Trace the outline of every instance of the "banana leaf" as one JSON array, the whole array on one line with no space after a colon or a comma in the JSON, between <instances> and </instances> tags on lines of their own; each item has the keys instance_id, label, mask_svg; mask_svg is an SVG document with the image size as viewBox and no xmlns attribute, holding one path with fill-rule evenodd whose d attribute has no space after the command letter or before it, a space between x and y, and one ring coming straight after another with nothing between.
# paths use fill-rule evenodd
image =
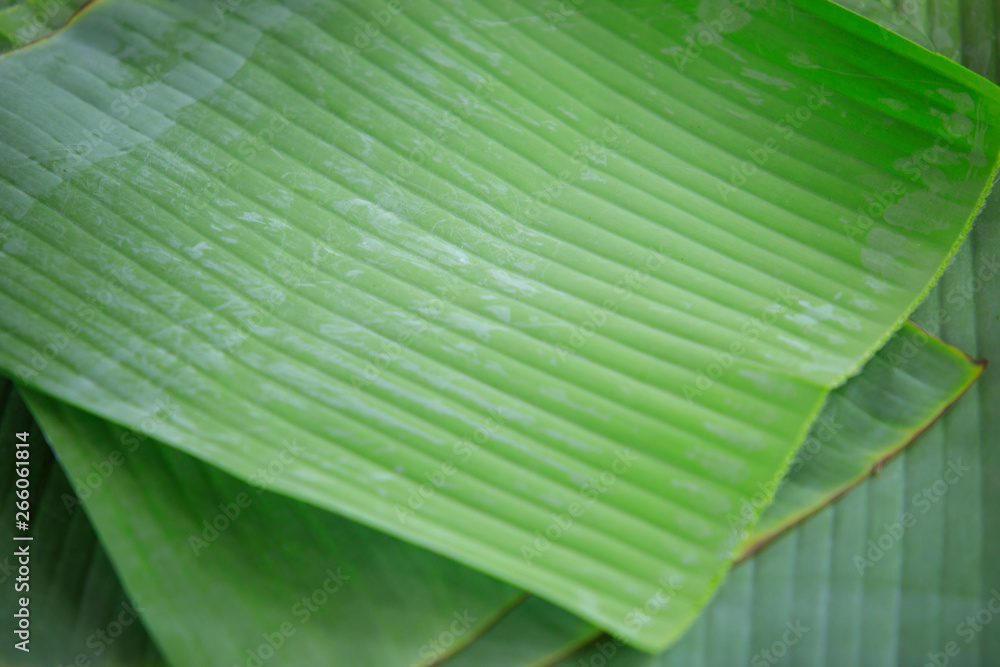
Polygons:
<instances>
[{"instance_id":1,"label":"banana leaf","mask_svg":"<svg viewBox=\"0 0 1000 667\"><path fill-rule=\"evenodd\" d=\"M177 447L246 481L292 437L302 451L273 489L432 549L549 599L648 650L664 648L691 623L731 564L733 533L725 518L762 485L780 479L830 391L859 369L921 300L957 249L995 176L997 88L842 9L818 2L724 8L715 19L704 6L598 3L553 19L555 5L438 3L399 10L360 3L249 3L232 7L109 0L92 6L54 37L0 58L0 227L4 227L0 367L30 387ZM670 579L680 592L646 622L632 622ZM711 49L699 36L724 14L734 21ZM165 396L179 408L152 420Z\"/></svg>"},{"instance_id":2,"label":"banana leaf","mask_svg":"<svg viewBox=\"0 0 1000 667\"><path fill-rule=\"evenodd\" d=\"M61 525L85 503L133 598L129 608L139 610L173 665L202 661L209 645L214 661L239 663L280 651L282 664L314 664L333 654L352 664L411 664L444 659L467 643L471 645L446 665L529 664L559 655L567 644L580 644L598 633L591 625L534 597L521 604L522 593L463 567L313 507L266 491L266 485L285 462L261 475L260 486L249 486L183 454L30 391L30 402L76 490L57 471L46 485L40 515ZM959 352L908 326L867 365L863 373L836 391L799 456L823 475L804 475L797 464L765 514L765 524L787 524L809 510L810 490L833 498L854 483L852 462L884 457L921 429L973 381L980 369ZM43 632L62 635L57 618L75 628L94 627L89 637L47 644L34 664L70 663L78 654L97 660L114 642L93 633L117 623L115 616L102 620L99 614L71 613L77 603L61 594L41 613L53 626ZM63 591L98 585L121 596L121 586L107 567L103 551L92 569L83 561L56 580ZM301 606L292 614L275 600L300 600L312 593L314 574L325 569L352 583L315 610ZM69 535L66 543L49 544L52 530L35 530L55 561L95 540L92 529ZM4 414L5 435L13 441L15 432L41 433L28 420L20 402L11 398ZM455 608L471 621L460 636L443 646L425 638L450 625ZM881 419L863 412L878 398L910 410L902 424L896 414L874 411ZM245 585L249 579L275 581L265 593ZM750 543L770 538L758 528ZM144 631L130 630L141 649ZM287 621L294 632L274 634ZM120 641L121 655L128 657L130 644ZM42 444L41 470L48 469ZM880 454L872 443L882 441Z\"/></svg>"},{"instance_id":3,"label":"banana leaf","mask_svg":"<svg viewBox=\"0 0 1000 667\"><path fill-rule=\"evenodd\" d=\"M996 607L995 596L1000 587L1000 523L997 519L998 495L992 480L1000 478L1000 459L996 455L1000 382L991 368L958 405L871 480L738 568L688 635L670 651L655 657L615 648L614 664L624 667L710 666L750 663L760 665L832 664L993 666L1000 651L1000 632L991 624L982 625ZM993 195L980 217L970 239L914 317L917 323L982 358L995 359L1000 355L998 263L1000 256L1000 203ZM982 2L932 3L900 2L900 9L934 41L936 50L995 80L997 76L997 7ZM560 664L576 666L606 659L597 643ZM942 495L938 492L952 465L972 470ZM811 628L794 646L781 642L789 622ZM898 540L891 529L908 511L915 521ZM852 0L841 4L863 13ZM898 19L884 25L890 30L902 21Z\"/></svg>"}]
</instances>

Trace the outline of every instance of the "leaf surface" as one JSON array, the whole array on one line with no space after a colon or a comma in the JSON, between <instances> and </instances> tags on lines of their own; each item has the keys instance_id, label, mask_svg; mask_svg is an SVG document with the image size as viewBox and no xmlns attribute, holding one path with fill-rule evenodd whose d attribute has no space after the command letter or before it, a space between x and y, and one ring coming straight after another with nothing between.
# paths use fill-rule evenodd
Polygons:
<instances>
[{"instance_id":1,"label":"leaf surface","mask_svg":"<svg viewBox=\"0 0 1000 667\"><path fill-rule=\"evenodd\" d=\"M254 483L243 482L178 450L145 438L30 390L25 397L76 488L106 550L166 658L174 665L267 663L273 658L284 665L425 665L448 656L523 597L521 591L447 559L318 508L266 490L289 458L278 458L261 470ZM50 653L59 643L47 641Z\"/></svg>"},{"instance_id":2,"label":"leaf surface","mask_svg":"<svg viewBox=\"0 0 1000 667\"><path fill-rule=\"evenodd\" d=\"M458 565L315 508L239 482L205 464L54 401L32 394L33 407L75 484L76 491L52 461L37 429L16 397L9 397L3 423L5 432L26 431L36 434L35 464L50 469L40 516L57 524L67 541L53 540L53 530L36 526L37 540L47 548L41 559L66 562L64 554L94 551L88 567L62 568L55 578L43 567L44 584L64 590L104 590L125 600L118 578L79 508L82 495L111 557L159 641L175 664L190 664L210 655L247 661L246 649L258 650L257 638L282 624L280 599L301 598L302 580L286 572L315 570L324 564L348 565L354 591L322 612L313 628L298 629L306 607L292 615L295 632L281 652L283 664L308 663L335 654L351 664L409 664L444 659L468 639L472 642L444 663L446 667L538 664L555 658L600 633L592 625L534 596L519 604L522 594ZM800 483L782 485L752 539L756 540L771 513L786 507L788 520L798 520L818 494L835 496L853 482L853 467L842 462L888 455L898 444L899 414L884 422L871 417L855 422L858 411L881 399L900 407L939 411L978 374L978 367L953 349L907 325L848 385L835 391L806 446L805 466L818 466L825 474L806 476L793 464ZM83 602L74 615L74 601L42 594L48 605L35 613L59 627L40 629L33 665L71 663L79 653L123 664L143 664L146 633L136 623L135 637L110 653L95 632L115 624L115 615L92 621ZM458 637L436 651L433 635L448 632L455 609L477 620ZM70 635L72 627L89 628L91 647L84 640L56 642L47 638ZM285 465L281 459L257 481L267 486ZM246 581L275 580L263 593ZM915 432L932 415L906 421ZM882 437L884 452L873 451L870 439ZM64 525L71 515L80 526L66 532ZM816 486L833 484L839 473L841 487L821 490ZM242 611L237 614L219 608L216 600ZM824 444L818 451L808 451L813 441ZM363 605L368 614L351 611Z\"/></svg>"},{"instance_id":3,"label":"leaf surface","mask_svg":"<svg viewBox=\"0 0 1000 667\"><path fill-rule=\"evenodd\" d=\"M0 53L20 47L35 40L43 38L64 25L86 0L25 0L9 3L0 2Z\"/></svg>"},{"instance_id":4,"label":"leaf surface","mask_svg":"<svg viewBox=\"0 0 1000 667\"><path fill-rule=\"evenodd\" d=\"M7 639L0 647L0 660L9 667L51 667L57 665L156 667L165 665L143 624L142 614L123 588L79 501L23 401L9 382L0 380L0 449L4 454L4 465L0 466L0 496L3 500L0 516L0 538L10 547L0 559L0 582L6 590L0 598L1 630ZM14 455L18 433L27 433L28 451L29 531L15 529L17 476ZM29 596L30 634L27 653L15 648L17 623L18 597ZM29 548L29 572L26 582L19 571L21 564L15 550L27 544ZM15 590L15 585L27 584L28 590ZM15 542L14 537L32 537Z\"/></svg>"},{"instance_id":5,"label":"leaf surface","mask_svg":"<svg viewBox=\"0 0 1000 667\"><path fill-rule=\"evenodd\" d=\"M989 367L967 396L874 477L737 568L687 636L672 649L656 657L616 649L615 664L623 667L726 666L764 660L792 622L800 621L811 630L794 646L784 648L782 657L770 653L774 665L817 664L929 665L992 666L1000 652L1000 634L995 623L1000 574L996 567L1000 553L1000 494L992 480L1000 479L999 435L1000 377ZM1000 201L993 192L967 243L913 318L917 324L984 359L1000 360L1000 232ZM998 57L996 7L982 2L928 3L920 1L903 5L910 8L909 18L935 40L936 49L996 81ZM604 658L592 647L564 662L575 667ZM887 530L909 513L916 522L898 540ZM995 620L985 626L974 619L978 614ZM952 466L970 469L958 478ZM878 548L879 539L891 542L888 549Z\"/></svg>"},{"instance_id":6,"label":"leaf surface","mask_svg":"<svg viewBox=\"0 0 1000 667\"><path fill-rule=\"evenodd\" d=\"M395 14L381 5L345 2L246 3L224 12L204 4L109 0L95 4L54 37L0 59L0 221L4 234L0 303L0 367L40 391L169 443L246 480L292 438L303 451L273 488L444 554L543 596L647 649L664 648L691 622L729 566L725 516L786 466L831 388L853 373L889 337L938 276L970 225L996 170L1000 100L994 86L825 2L739 8L722 44L683 62L704 18L692 4L594 2L553 28L550 5L421 3ZM680 582L669 607L639 625L634 613L659 595L666 581ZM176 406L152 433L146 425L164 397ZM934 166L910 180L911 162L930 155ZM374 20L376 37L358 39ZM767 165L751 169L763 149Z\"/></svg>"},{"instance_id":7,"label":"leaf surface","mask_svg":"<svg viewBox=\"0 0 1000 667\"><path fill-rule=\"evenodd\" d=\"M768 508L737 550L743 560L785 531L797 529L802 520L845 494L911 443L965 393L984 369L954 347L947 345L909 323L864 366L863 372L833 392ZM448 667L461 667L468 664L504 665L512 652L502 639L516 628L536 623L547 632L527 636L531 639L516 646L519 651L534 658L516 663L530 665L549 664L551 656L566 652L580 644L581 622L573 624L564 611L535 603L530 610L515 609L476 643L444 664ZM594 656L620 651L622 646L592 627L591 635L596 645L581 655ZM739 526L741 515L749 514L761 497L750 497L731 520ZM728 583L706 613L710 615L727 600ZM760 605L773 603L764 588ZM725 636L701 638L726 644ZM752 656L732 657L740 663L749 662ZM698 621L693 634L705 623ZM729 622L747 624L733 617ZM718 633L724 633L724 625L718 626ZM576 657L565 662L576 665Z\"/></svg>"}]
</instances>

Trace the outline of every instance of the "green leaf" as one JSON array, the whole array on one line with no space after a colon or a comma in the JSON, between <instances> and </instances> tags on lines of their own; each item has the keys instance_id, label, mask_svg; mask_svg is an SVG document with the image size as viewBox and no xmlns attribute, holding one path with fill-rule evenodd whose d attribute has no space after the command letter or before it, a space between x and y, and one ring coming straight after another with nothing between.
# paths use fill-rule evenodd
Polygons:
<instances>
[{"instance_id":1,"label":"green leaf","mask_svg":"<svg viewBox=\"0 0 1000 667\"><path fill-rule=\"evenodd\" d=\"M614 663L620 667L653 667L745 664L779 642L788 622L802 621L811 631L771 664L874 664L906 667L946 662L950 665L990 667L1000 652L1000 635L994 624L1000 574L995 565L1000 559L1000 492L991 481L1000 478L1000 457L994 455L1000 443L1000 377L989 369L960 402L873 478L736 569L691 632L671 650L653 659L634 651L618 651ZM914 315L914 322L985 359L1000 359L1000 201L994 191L968 241L938 285ZM964 1L957 3L911 3L922 11L917 21L938 38L939 49L950 55L965 54L966 65L997 80L997 11L991 4ZM919 520L886 550L866 553L906 511ZM952 462L971 469L953 485L944 480ZM579 653L564 664L580 667L596 654ZM943 496L934 491L942 482L948 486ZM862 573L854 563L855 556L864 559ZM974 619L978 617L994 621L984 626Z\"/></svg>"},{"instance_id":2,"label":"green leaf","mask_svg":"<svg viewBox=\"0 0 1000 667\"><path fill-rule=\"evenodd\" d=\"M864 372L833 392L776 495L751 534L739 549L742 557L822 508L866 478L920 435L966 391L981 374L984 364L974 363L958 349L944 344L909 323L865 365Z\"/></svg>"},{"instance_id":3,"label":"green leaf","mask_svg":"<svg viewBox=\"0 0 1000 667\"><path fill-rule=\"evenodd\" d=\"M26 0L5 6L0 1L0 53L19 47L36 40L43 38L64 25L86 0Z\"/></svg>"},{"instance_id":4,"label":"green leaf","mask_svg":"<svg viewBox=\"0 0 1000 667\"><path fill-rule=\"evenodd\" d=\"M165 465L160 446L105 424L93 417L43 398L35 407L95 520L110 523L102 535L134 596L152 604L142 609L154 628L166 621L161 641L177 664L189 664L211 646L215 655L239 655L268 629L267 612L259 609L292 590L262 600L258 591L245 585L246 578L272 577L263 562L294 570L297 549L307 549L334 563L346 559L359 571L357 586L375 586L365 594L367 608L398 607L399 590L414 600L415 609L399 609L390 618L358 618L345 625L339 611L354 600L339 604L322 629L325 645L314 639L310 659L333 652L356 656L357 664L409 664L435 622L447 627L448 608L469 609L479 619L466 635L477 640L445 663L447 667L534 664L552 659L591 638L598 631L582 620L532 596L490 628L488 622L518 597L455 564L441 565L434 576L412 563L428 561L429 553L383 538L350 523L351 529L318 509L250 488L168 449ZM805 448L809 459L791 475L802 481L781 486L761 525L768 524L770 515L784 506L794 521L805 512L795 510L795 502L812 502L809 485L834 483L833 475L805 476L803 470L814 468L842 474L839 488L825 489L828 498L852 483L853 466L828 466L849 459L852 445L858 460L886 457L897 444L898 430L870 416L855 422L857 407L844 420L845 405L865 406L881 398L895 406L906 396L918 408L937 413L978 374L978 368L953 349L907 325L848 385L834 392ZM98 586L121 590L89 528L89 543L103 571L72 569L58 581L64 590ZM45 514L64 520L66 507L85 525L75 493L57 467L46 487L46 498L61 509ZM267 537L252 544L226 536L226 529L217 538L205 522L222 519L218 504L238 510L243 535ZM46 642L41 664L70 663L78 651L94 657L81 640L76 647ZM205 603L206 592L196 588L204 578L214 581L211 594L248 613L234 616ZM45 608L45 618L73 622L72 606L59 598L60 607ZM152 587L146 558L158 561L156 579L171 571L171 585ZM421 601L443 597L449 601L432 621ZM76 551L79 545L47 544L52 538L43 530L40 538L54 555ZM23 415L23 423L4 422L6 431L40 432ZM115 518L124 505L133 522L148 529L131 531ZM218 477L239 490L230 497L208 482ZM365 543L363 552L343 553L342 542ZM327 538L317 538L302 526L318 524ZM872 437L883 437L883 452L870 452ZM372 647L395 646L398 655L372 652ZM22 414L20 401L10 400L7 414ZM230 563L246 559L248 571L233 572ZM916 431L932 416L906 421ZM281 651L290 664L307 655ZM171 618L169 610L180 608L199 610ZM198 497L196 504L171 502L176 497ZM421 617L430 628L414 626L411 617ZM372 628L383 628L387 638L379 641ZM234 505L244 492L254 502ZM819 451L809 451L812 442L824 443ZM48 459L46 447L37 447L40 456ZM855 432L871 433L868 442ZM114 622L110 617L93 630ZM181 466L174 477L166 473ZM55 636L49 629L39 636Z\"/></svg>"},{"instance_id":5,"label":"green leaf","mask_svg":"<svg viewBox=\"0 0 1000 667\"><path fill-rule=\"evenodd\" d=\"M909 16L895 9L891 0L837 0L839 4L863 16L880 25L886 30L904 37L929 50L935 50L934 42ZM910 4L917 4L917 0L911 0Z\"/></svg>"},{"instance_id":6,"label":"green leaf","mask_svg":"<svg viewBox=\"0 0 1000 667\"><path fill-rule=\"evenodd\" d=\"M142 615L122 588L108 558L76 498L75 493L59 467L27 409L9 382L0 381L0 448L5 454L0 470L0 497L4 498L0 518L0 538L7 546L0 560L0 583L4 588L0 609L3 619L0 627L6 640L0 646L0 660L9 667L69 665L153 667L164 664L143 625ZM28 441L29 531L19 531L15 526L17 479L14 454L17 442ZM29 653L17 649L14 644L24 640L13 633L18 629L18 598L29 597ZM18 570L21 564L15 550L28 544L30 557L27 580ZM25 439L16 438L18 433L29 434ZM32 537L15 542L14 537Z\"/></svg>"},{"instance_id":7,"label":"green leaf","mask_svg":"<svg viewBox=\"0 0 1000 667\"><path fill-rule=\"evenodd\" d=\"M240 481L173 448L149 440L35 392L26 391L26 399L75 486L108 554L166 658L173 665L269 663L273 658L283 665L424 665L450 655L524 596L519 590L444 558L320 509L265 490L294 453L294 446L261 470L254 485ZM59 647L49 639L49 652Z\"/></svg>"},{"instance_id":8,"label":"green leaf","mask_svg":"<svg viewBox=\"0 0 1000 667\"><path fill-rule=\"evenodd\" d=\"M892 458L943 414L978 378L983 367L955 349L909 323L864 366L863 372L833 392L809 435L763 516L738 549L742 559L850 490ZM510 631L538 623L548 632L533 635L517 649L536 658L508 664L549 664L548 658L579 644L583 631L582 622L572 623L560 609L535 603L529 612L516 609L472 646L446 663L446 667L460 667L467 664L504 665L504 650L487 653L486 647L499 646ZM622 647L592 628L591 635L597 641L590 655L603 655L613 648L617 653ZM748 515L759 498L750 497L734 518L739 526L740 513ZM749 662L749 655L736 662ZM566 662L575 665L575 658Z\"/></svg>"},{"instance_id":9,"label":"green leaf","mask_svg":"<svg viewBox=\"0 0 1000 667\"><path fill-rule=\"evenodd\" d=\"M0 219L6 231L0 276L0 367L38 390L169 443L244 479L280 454L280 443L293 438L304 451L273 488L432 549L541 595L647 649L664 648L691 622L728 568L726 515L761 485L781 475L829 391L854 372L889 337L938 276L960 242L996 172L1000 99L993 85L900 39L884 40L869 22L823 2L733 7L722 45L696 49L709 6L591 2L584 11L553 17L559 4L412 4L400 13L378 3L252 3L235 6L107 0L91 7L53 38L0 58ZM633 613L661 595L666 582L677 582L670 605L637 627ZM148 427L163 397L177 407Z\"/></svg>"},{"instance_id":10,"label":"green leaf","mask_svg":"<svg viewBox=\"0 0 1000 667\"><path fill-rule=\"evenodd\" d=\"M550 664L593 639L600 631L582 619L535 596L530 596L468 646L442 663L441 667L530 667Z\"/></svg>"}]
</instances>

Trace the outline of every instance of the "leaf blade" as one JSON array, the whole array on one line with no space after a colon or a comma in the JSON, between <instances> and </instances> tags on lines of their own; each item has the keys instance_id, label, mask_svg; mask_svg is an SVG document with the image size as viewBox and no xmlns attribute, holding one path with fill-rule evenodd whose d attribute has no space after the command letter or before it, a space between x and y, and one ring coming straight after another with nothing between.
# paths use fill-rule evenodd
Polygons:
<instances>
[{"instance_id":1,"label":"leaf blade","mask_svg":"<svg viewBox=\"0 0 1000 667\"><path fill-rule=\"evenodd\" d=\"M327 39L344 25L340 5L286 8L254 5L217 19L192 6L116 2L95 6L53 39L2 59L10 91L32 86L81 113L37 118L20 95L5 96L3 218L16 227L4 258L16 276L4 284L4 369L28 372L46 336L65 335L61 321L75 326L72 345L27 382L113 420L139 427L164 388L183 407L157 428L156 436L233 472L247 476L291 432L308 452L277 488L530 588L651 648L665 646L690 620L728 565L715 554L724 542L723 509L785 465L829 389L847 375L893 331L952 253L994 172L998 138L993 131L958 139L990 157L969 171L944 163L949 200L931 193L925 207L949 219L948 228L891 231L921 241L895 250L850 239L839 216L865 197L841 182L877 171L887 178L909 151L947 133L945 120L861 103L876 92L866 83L781 65L771 68L799 82L828 83L844 97L837 114L819 104L815 137L800 132L769 168L780 174L805 166L828 201L817 221L802 225L802 211L822 199L800 183L775 202L759 196L781 178L765 173L738 196L737 214L715 201L710 225L683 208L724 181L724 156L755 144L707 110L684 107L680 130L652 113L634 71L607 52L598 60L582 44L590 34L621 36L642 21L608 5L564 35L537 23L496 30L465 12L516 16L522 6L450 6L436 11L487 39L564 48L571 64L587 62L596 76L574 75L598 119L623 95L616 75L633 86L631 141L609 156L587 156L587 169L540 221L513 225L517 199L486 202L466 184L466 170L495 187L527 188L526 178L552 172L578 137L595 141L601 130L568 121L534 157L491 175L482 168L490 147L524 125L496 103L483 102L483 113L498 121L489 135L473 113L465 130L476 139L476 160L461 160L452 135L442 143L457 170L427 160L402 182L386 177L405 166L412 143L434 129L415 91L420 77L387 74L372 55L325 51L317 66L293 48L294 38ZM536 563L521 550L583 494L582 486L628 457L619 446L639 436L641 461ZM657 251L665 257L643 307L615 314L585 346L573 346L574 322L585 322L596 297L645 267ZM807 294L782 300L782 323L767 327L726 374L688 403L682 394L751 317L771 312L777 291L795 284ZM666 151L653 129L669 129L700 173L698 188L671 187L671 204L633 187L611 192L592 176L666 185L678 168L650 176L650 160ZM932 78L1000 108L995 89L898 43L868 46L897 70ZM107 51L109 34L141 43L164 39L159 74L143 59L91 59L94 85L85 85L77 54ZM427 476L446 476L457 447L483 430L488 445L403 522L399 517ZM845 159L841 138L863 141L850 125L885 118L895 123L881 152ZM686 582L672 610L635 629L625 620L675 574ZM807 26L826 36L845 27L867 37L868 25L814 3L803 9ZM761 8L750 25L730 35L735 49L788 28L784 13ZM899 85L893 93L918 106L942 105L959 126L972 111L942 93ZM434 110L461 99L482 78L482 63L463 66L464 84L438 77ZM778 94L749 77L759 95L776 102L753 115L761 127L810 95L802 89ZM354 395L350 383L384 358L383 344L401 341L401 360ZM752 211L758 237L807 255L811 267L738 239ZM673 326L650 305L680 309L682 293L698 299L699 317ZM538 241L545 252L506 259L497 250L495 224L519 235L499 245L507 252ZM556 260L580 228L608 250L576 249L567 265ZM115 128L73 154L46 152L82 142L88 122ZM689 85L710 90L714 53L694 63ZM81 324L79 311L89 296L108 292L112 302ZM755 105L716 85L712 96L744 114ZM845 160L842 174L818 171L814 150ZM256 297L266 303L267 324L242 327ZM307 155L318 145L337 157L323 169L309 166ZM276 132L277 101L287 102L299 117ZM853 53L834 52L828 63L864 72ZM247 147L239 178L215 178ZM336 249L336 263L312 271L307 260ZM726 134L727 150L712 145L699 122ZM186 226L182 199L207 202ZM660 90L680 75L654 62ZM540 264L524 269L517 260L538 256L549 262L551 280ZM525 96L503 67L493 67L518 99ZM583 259L602 279L581 282ZM42 66L43 78L22 75L28 61ZM366 79L393 86L388 102ZM375 169L360 159L369 137ZM581 228L583 210L595 211L597 222ZM466 46L452 35L448 47L461 56ZM310 75L289 80L292 62ZM392 131L405 140L396 146L379 133ZM256 149L268 129L277 143ZM317 95L335 111L305 103ZM645 31L647 49L664 35ZM865 301L834 303L840 292ZM530 290L513 280L526 270ZM908 196L928 193L904 182ZM560 344L575 352L560 363Z\"/></svg>"}]
</instances>

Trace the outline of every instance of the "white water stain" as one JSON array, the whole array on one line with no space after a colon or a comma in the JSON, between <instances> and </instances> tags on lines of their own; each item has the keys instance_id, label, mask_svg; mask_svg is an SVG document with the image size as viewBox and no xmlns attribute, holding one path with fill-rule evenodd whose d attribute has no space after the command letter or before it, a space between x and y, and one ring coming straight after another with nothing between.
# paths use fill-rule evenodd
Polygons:
<instances>
[{"instance_id":1,"label":"white water stain","mask_svg":"<svg viewBox=\"0 0 1000 667\"><path fill-rule=\"evenodd\" d=\"M741 75L755 80L770 86L776 87L782 91L785 91L796 88L793 83L779 77L774 76L749 68L743 68Z\"/></svg>"},{"instance_id":2,"label":"white water stain","mask_svg":"<svg viewBox=\"0 0 1000 667\"><path fill-rule=\"evenodd\" d=\"M511 312L509 306L493 305L484 309L496 316L500 320L508 324L511 322Z\"/></svg>"},{"instance_id":3,"label":"white water stain","mask_svg":"<svg viewBox=\"0 0 1000 667\"><path fill-rule=\"evenodd\" d=\"M721 85L727 86L732 88L738 92L742 93L746 102L758 106L763 105L763 100L755 90L734 79L726 79L714 77L710 77L710 80Z\"/></svg>"},{"instance_id":4,"label":"white water stain","mask_svg":"<svg viewBox=\"0 0 1000 667\"><path fill-rule=\"evenodd\" d=\"M884 296L892 294L893 288L882 280L874 276L868 275L870 276L865 276L865 283L872 292L879 295Z\"/></svg>"},{"instance_id":5,"label":"white water stain","mask_svg":"<svg viewBox=\"0 0 1000 667\"><path fill-rule=\"evenodd\" d=\"M908 105L903 101L892 98L879 98L878 101L881 104L895 111L902 111L908 108Z\"/></svg>"},{"instance_id":6,"label":"white water stain","mask_svg":"<svg viewBox=\"0 0 1000 667\"><path fill-rule=\"evenodd\" d=\"M929 212L941 208L942 201L929 191L919 191L904 195L896 202L886 207L883 213L884 220L890 224L908 230L926 234L932 232L950 229L951 225L947 215L939 214L933 215Z\"/></svg>"},{"instance_id":7,"label":"white water stain","mask_svg":"<svg viewBox=\"0 0 1000 667\"><path fill-rule=\"evenodd\" d=\"M788 62L795 67L807 69L819 69L820 66L811 62L809 55L805 52L788 52L786 55Z\"/></svg>"},{"instance_id":8,"label":"white water stain","mask_svg":"<svg viewBox=\"0 0 1000 667\"><path fill-rule=\"evenodd\" d=\"M921 253L920 248L906 237L884 228L874 228L867 235L866 242L871 250L876 251L884 255L902 260L911 263L918 263Z\"/></svg>"}]
</instances>

